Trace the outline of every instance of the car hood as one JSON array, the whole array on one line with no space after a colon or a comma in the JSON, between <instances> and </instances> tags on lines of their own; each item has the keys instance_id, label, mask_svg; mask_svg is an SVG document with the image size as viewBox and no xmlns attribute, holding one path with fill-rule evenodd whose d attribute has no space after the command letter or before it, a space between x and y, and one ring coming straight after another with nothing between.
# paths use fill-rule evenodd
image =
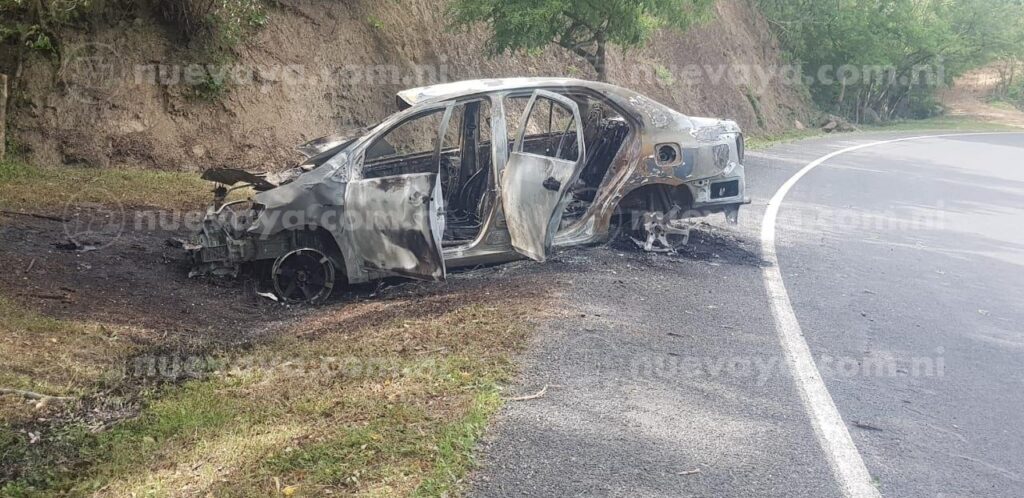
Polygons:
<instances>
[{"instance_id":1,"label":"car hood","mask_svg":"<svg viewBox=\"0 0 1024 498\"><path fill-rule=\"evenodd\" d=\"M272 189L278 186L278 183L268 178L268 174L255 173L239 169L231 168L215 168L206 171L201 175L201 179L228 186L244 183L251 184L253 188L259 191L263 191Z\"/></svg>"},{"instance_id":2,"label":"car hood","mask_svg":"<svg viewBox=\"0 0 1024 498\"><path fill-rule=\"evenodd\" d=\"M306 158L312 158L329 151L344 148L362 136L366 130L352 130L344 132L333 134L318 138L300 145L295 149Z\"/></svg>"}]
</instances>

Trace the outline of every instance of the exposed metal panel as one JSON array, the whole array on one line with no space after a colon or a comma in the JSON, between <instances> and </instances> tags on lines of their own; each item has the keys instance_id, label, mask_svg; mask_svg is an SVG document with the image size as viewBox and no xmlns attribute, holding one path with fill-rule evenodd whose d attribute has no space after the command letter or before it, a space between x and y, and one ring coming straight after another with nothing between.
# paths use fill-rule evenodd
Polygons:
<instances>
[{"instance_id":1,"label":"exposed metal panel","mask_svg":"<svg viewBox=\"0 0 1024 498\"><path fill-rule=\"evenodd\" d=\"M439 206L443 206L438 175L434 173L420 173L348 182L345 196L347 229L357 257L364 269L385 274L426 280L443 281L447 275L441 248L444 225L443 217L439 213Z\"/></svg>"},{"instance_id":2,"label":"exposed metal panel","mask_svg":"<svg viewBox=\"0 0 1024 498\"><path fill-rule=\"evenodd\" d=\"M501 189L507 226L512 238L512 246L518 252L536 261L545 261L560 219L563 206L563 199L574 174L576 163L527 153L516 152L511 155L501 179ZM545 188L544 183L553 186L555 181L558 185L558 189Z\"/></svg>"}]
</instances>

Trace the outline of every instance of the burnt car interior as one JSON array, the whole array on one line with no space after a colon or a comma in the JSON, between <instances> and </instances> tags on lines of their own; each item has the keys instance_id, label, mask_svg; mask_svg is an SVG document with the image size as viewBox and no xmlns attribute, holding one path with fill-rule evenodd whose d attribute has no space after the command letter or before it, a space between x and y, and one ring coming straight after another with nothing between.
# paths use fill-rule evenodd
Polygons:
<instances>
[{"instance_id":1,"label":"burnt car interior","mask_svg":"<svg viewBox=\"0 0 1024 498\"><path fill-rule=\"evenodd\" d=\"M482 228L482 221L490 211L491 201L485 194L492 186L491 169L490 100L482 99L456 103L447 123L443 123L446 109L438 109L414 116L401 123L372 144L365 155L363 173L364 178L377 178L405 174L439 172L445 206L446 227L443 242L445 246L457 246L474 240ZM439 137L442 142L438 148Z\"/></svg>"},{"instance_id":2,"label":"burnt car interior","mask_svg":"<svg viewBox=\"0 0 1024 498\"><path fill-rule=\"evenodd\" d=\"M583 168L577 181L570 189L571 197L563 215L564 225L572 222L585 214L591 205L610 167L630 133L631 127L623 116L615 107L590 93L579 91L562 92L578 105L583 122L582 128L587 152ZM544 99L534 110L527 125L524 152L574 160L579 151L571 114L557 103ZM509 134L509 151L513 150L514 142L517 138L523 114L530 98L530 94L509 96L506 100L505 105Z\"/></svg>"},{"instance_id":3,"label":"burnt car interior","mask_svg":"<svg viewBox=\"0 0 1024 498\"><path fill-rule=\"evenodd\" d=\"M445 124L446 108L435 109L410 117L379 138L368 148L364 158L363 178L378 178L405 174L439 172L445 207L445 230L443 241L445 247L460 246L471 242L478 236L495 200L488 192L497 189L492 166L491 102L487 98L457 102ZM579 180L570 188L571 198L565 214L567 221L585 215L615 157L630 133L630 126L620 112L601 99L584 92L566 93L577 104L584 122L582 127L588 152ZM572 111L561 104L540 97L527 121L523 148L526 153L576 160L579 151ZM523 116L533 93L507 95L504 104L506 114L508 150L513 150L523 125Z\"/></svg>"},{"instance_id":4,"label":"burnt car interior","mask_svg":"<svg viewBox=\"0 0 1024 498\"><path fill-rule=\"evenodd\" d=\"M583 123L584 140L587 145L588 156L578 181L571 191L572 198L562 218L569 223L585 214L594 200L598 190L605 178L612 163L630 134L631 129L626 119L612 106L602 100L585 93L576 93L567 95L579 105Z\"/></svg>"}]
</instances>

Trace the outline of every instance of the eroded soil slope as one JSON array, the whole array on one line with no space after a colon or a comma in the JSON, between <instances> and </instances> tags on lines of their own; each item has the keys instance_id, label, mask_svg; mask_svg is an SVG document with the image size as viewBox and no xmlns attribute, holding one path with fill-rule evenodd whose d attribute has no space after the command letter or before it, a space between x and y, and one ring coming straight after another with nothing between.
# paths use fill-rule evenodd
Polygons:
<instances>
[{"instance_id":1,"label":"eroded soil slope","mask_svg":"<svg viewBox=\"0 0 1024 498\"><path fill-rule=\"evenodd\" d=\"M553 48L535 56L520 55L489 58L484 55L484 32L454 33L445 28L444 0L412 0L400 2L284 0L271 10L269 23L237 52L237 60L230 65L228 93L210 101L191 97L181 64L210 62L184 51L153 18L138 18L96 32L69 34L63 64L36 58L24 66L23 85L28 94L14 100L12 134L38 164L120 165L191 171L225 165L274 170L293 158L293 145L341 129L372 125L395 110L394 92L413 86L481 77L544 76L593 77L590 66L562 50ZM797 118L805 122L808 107L798 89L779 84L770 77L781 63L779 49L763 18L744 2L721 1L715 20L684 35L666 32L656 37L648 48L626 52L613 50L610 56L612 82L632 88L691 115L709 115L736 119L749 131L777 131L791 127Z\"/></svg>"}]
</instances>

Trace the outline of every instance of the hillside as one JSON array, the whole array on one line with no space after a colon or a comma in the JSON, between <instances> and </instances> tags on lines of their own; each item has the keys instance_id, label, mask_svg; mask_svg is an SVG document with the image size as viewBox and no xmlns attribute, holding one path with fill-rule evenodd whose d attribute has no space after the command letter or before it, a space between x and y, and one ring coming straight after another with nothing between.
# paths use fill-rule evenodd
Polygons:
<instances>
[{"instance_id":1,"label":"hillside","mask_svg":"<svg viewBox=\"0 0 1024 498\"><path fill-rule=\"evenodd\" d=\"M939 94L939 98L950 116L967 118L980 122L992 123L1024 128L1024 112L1007 103L990 102L993 93L1000 80L1000 76L997 70L990 65L967 73L956 81L954 85Z\"/></svg>"},{"instance_id":2,"label":"hillside","mask_svg":"<svg viewBox=\"0 0 1024 498\"><path fill-rule=\"evenodd\" d=\"M197 170L221 164L271 170L294 158L293 145L339 129L371 125L394 111L394 92L412 86L471 78L532 75L592 77L589 65L557 48L532 56L487 58L483 53L483 33L452 33L444 27L444 0L412 0L400 2L284 0L271 10L268 23L237 51L237 60L227 68L233 82L224 94L211 99L195 98L185 81L190 68L180 65L190 57L155 19L139 18L66 36L62 68L39 56L27 62L23 74L25 93L13 101L10 134L33 163L68 164ZM645 49L610 54L610 81L636 90L691 115L709 115L736 119L750 133L781 131L811 112L801 90L771 82L752 67L775 68L781 64L779 47L763 18L745 1L723 0L717 5L715 20L684 35L663 32ZM749 72L749 78L730 77L726 68Z\"/></svg>"}]
</instances>

